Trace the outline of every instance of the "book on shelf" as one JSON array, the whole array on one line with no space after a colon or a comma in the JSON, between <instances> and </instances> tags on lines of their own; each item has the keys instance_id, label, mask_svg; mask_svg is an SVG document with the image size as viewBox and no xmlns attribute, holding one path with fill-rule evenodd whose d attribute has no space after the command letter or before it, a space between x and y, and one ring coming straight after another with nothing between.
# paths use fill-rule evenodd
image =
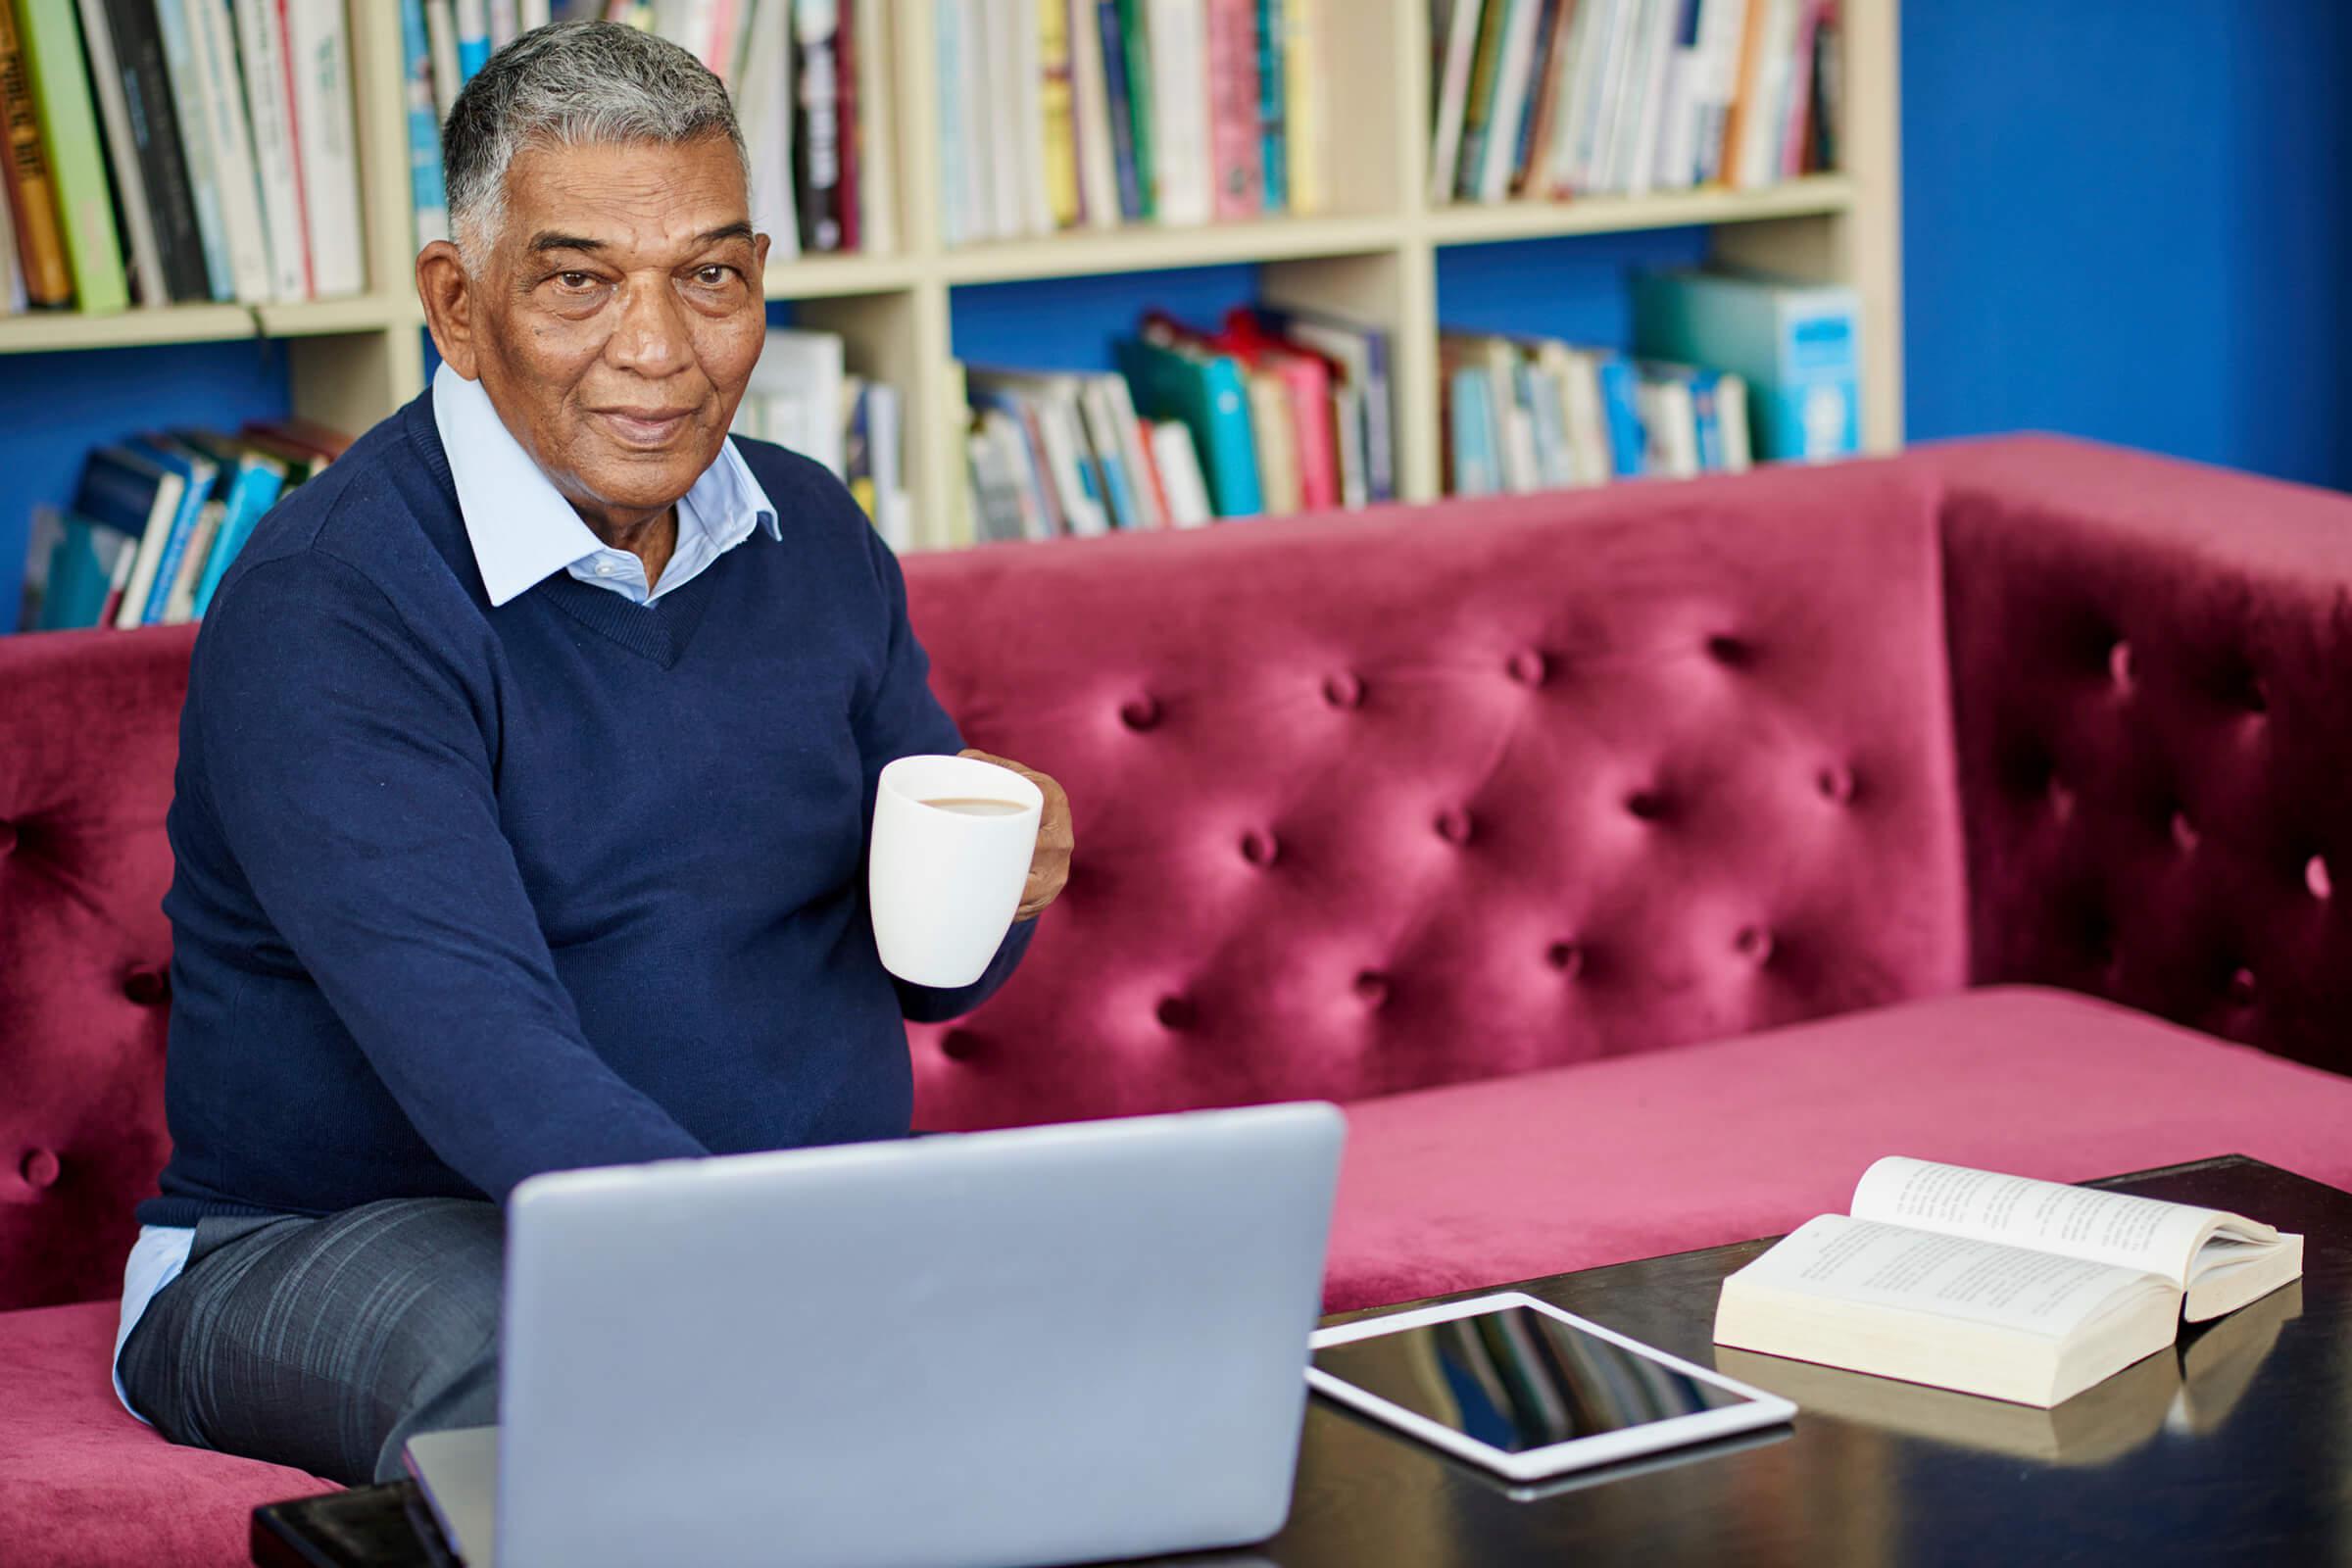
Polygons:
<instances>
[{"instance_id":1,"label":"book on shelf","mask_svg":"<svg viewBox=\"0 0 2352 1568\"><path fill-rule=\"evenodd\" d=\"M1837 166L1839 20L1836 0L1432 0L1431 200L1474 202L1683 190L1710 184L1751 188Z\"/></svg>"},{"instance_id":2,"label":"book on shelf","mask_svg":"<svg viewBox=\"0 0 2352 1568\"><path fill-rule=\"evenodd\" d=\"M4 165L19 261L18 283L32 305L57 306L71 303L73 288L56 185L44 146L22 34L8 6L0 3L0 113L5 115L5 135L0 137L0 165Z\"/></svg>"},{"instance_id":3,"label":"book on shelf","mask_svg":"<svg viewBox=\"0 0 2352 1568\"><path fill-rule=\"evenodd\" d=\"M2034 1406L2052 1407L2176 1343L2181 1320L2204 1323L2264 1297L2302 1276L2303 1238L2226 1211L1889 1155L1864 1173L1845 1215L1816 1216L1724 1282L1714 1329L1717 1344Z\"/></svg>"},{"instance_id":4,"label":"book on shelf","mask_svg":"<svg viewBox=\"0 0 2352 1568\"><path fill-rule=\"evenodd\" d=\"M112 197L74 0L16 0L20 46L37 119L42 155L47 164L75 305L86 312L101 313L122 309L128 302L127 281Z\"/></svg>"},{"instance_id":5,"label":"book on shelf","mask_svg":"<svg viewBox=\"0 0 2352 1568\"><path fill-rule=\"evenodd\" d=\"M1320 210L1329 190L1329 138L1323 91L1313 69L1327 29L1345 21L1319 0L933 0L939 74L943 232L950 245L1044 236L1059 230L1150 223L1176 225Z\"/></svg>"},{"instance_id":6,"label":"book on shelf","mask_svg":"<svg viewBox=\"0 0 2352 1568\"><path fill-rule=\"evenodd\" d=\"M131 436L89 453L69 508L38 507L26 565L22 630L172 624L202 618L228 568L263 516L285 491L315 475L348 445L348 437L306 419L250 422L238 436L188 426Z\"/></svg>"},{"instance_id":7,"label":"book on shelf","mask_svg":"<svg viewBox=\"0 0 2352 1568\"><path fill-rule=\"evenodd\" d=\"M821 464L845 483L893 550L909 548L913 514L905 480L904 447L906 416L897 388L850 372L847 344L837 333L772 327L732 425L734 432L774 442Z\"/></svg>"},{"instance_id":8,"label":"book on shelf","mask_svg":"<svg viewBox=\"0 0 2352 1568\"><path fill-rule=\"evenodd\" d=\"M1755 456L1768 461L1817 461L1854 454L1860 448L1860 314L1856 292L1843 285L1805 283L1754 274L1678 271L1637 274L1634 289L1634 333L1639 352L1657 358L1714 366L1741 376L1749 395Z\"/></svg>"}]
</instances>

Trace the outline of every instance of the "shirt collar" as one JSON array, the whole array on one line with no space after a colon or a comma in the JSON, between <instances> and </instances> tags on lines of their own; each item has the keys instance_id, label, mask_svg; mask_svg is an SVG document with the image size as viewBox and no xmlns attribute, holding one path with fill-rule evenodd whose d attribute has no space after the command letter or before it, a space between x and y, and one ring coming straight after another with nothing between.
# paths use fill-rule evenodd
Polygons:
<instances>
[{"instance_id":1,"label":"shirt collar","mask_svg":"<svg viewBox=\"0 0 2352 1568\"><path fill-rule=\"evenodd\" d=\"M450 466L468 541L492 607L504 606L546 578L606 548L505 425L480 382L464 378L443 363L436 371L431 388L434 421ZM681 539L693 528L708 535L714 554L742 541L756 528L778 540L782 530L775 507L730 439L722 443L720 455L681 499L679 516Z\"/></svg>"}]
</instances>

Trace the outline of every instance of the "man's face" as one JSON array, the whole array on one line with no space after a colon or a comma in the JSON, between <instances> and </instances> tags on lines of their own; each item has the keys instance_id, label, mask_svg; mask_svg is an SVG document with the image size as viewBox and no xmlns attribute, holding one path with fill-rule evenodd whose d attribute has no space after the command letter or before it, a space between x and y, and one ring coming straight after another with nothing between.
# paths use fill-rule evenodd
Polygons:
<instances>
[{"instance_id":1,"label":"man's face","mask_svg":"<svg viewBox=\"0 0 2352 1568\"><path fill-rule=\"evenodd\" d=\"M506 223L471 289L470 367L452 356L453 368L476 374L505 421L557 486L592 521L632 522L662 514L715 461L763 342L764 309L760 280L768 241L752 233L743 172L728 140L713 135L684 145L608 144L524 149L509 166Z\"/></svg>"}]
</instances>

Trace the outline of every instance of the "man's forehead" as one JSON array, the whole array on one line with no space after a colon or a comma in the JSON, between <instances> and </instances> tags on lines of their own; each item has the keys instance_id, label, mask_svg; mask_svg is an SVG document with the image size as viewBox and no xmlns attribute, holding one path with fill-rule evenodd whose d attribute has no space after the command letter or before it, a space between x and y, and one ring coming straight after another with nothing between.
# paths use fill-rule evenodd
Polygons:
<instances>
[{"instance_id":1,"label":"man's forehead","mask_svg":"<svg viewBox=\"0 0 2352 1568\"><path fill-rule=\"evenodd\" d=\"M679 145L613 143L537 145L518 150L508 170L509 229L522 238L529 252L556 248L550 240L584 242L572 248L611 249L706 245L750 235L747 190L733 146L716 136Z\"/></svg>"}]
</instances>

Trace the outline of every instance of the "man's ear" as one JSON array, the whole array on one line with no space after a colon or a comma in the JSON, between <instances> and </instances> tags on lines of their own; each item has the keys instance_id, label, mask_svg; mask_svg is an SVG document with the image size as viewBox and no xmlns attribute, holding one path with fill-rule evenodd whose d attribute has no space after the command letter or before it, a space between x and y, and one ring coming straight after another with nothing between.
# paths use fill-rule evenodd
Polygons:
<instances>
[{"instance_id":1,"label":"man's ear","mask_svg":"<svg viewBox=\"0 0 2352 1568\"><path fill-rule=\"evenodd\" d=\"M455 244L441 239L425 245L416 258L416 287L438 355L460 375L471 380L477 377L475 325L470 282Z\"/></svg>"}]
</instances>

